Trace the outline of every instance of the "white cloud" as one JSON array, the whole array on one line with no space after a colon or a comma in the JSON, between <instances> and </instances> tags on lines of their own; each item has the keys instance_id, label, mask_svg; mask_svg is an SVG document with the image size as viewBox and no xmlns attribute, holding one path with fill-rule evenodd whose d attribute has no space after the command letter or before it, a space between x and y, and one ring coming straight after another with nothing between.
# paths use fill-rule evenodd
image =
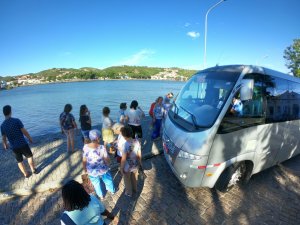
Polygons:
<instances>
[{"instance_id":1,"label":"white cloud","mask_svg":"<svg viewBox=\"0 0 300 225\"><path fill-rule=\"evenodd\" d=\"M137 65L143 61L149 58L154 54L155 54L155 51L150 49L143 49L129 57L120 63L123 65Z\"/></svg>"},{"instance_id":2,"label":"white cloud","mask_svg":"<svg viewBox=\"0 0 300 225\"><path fill-rule=\"evenodd\" d=\"M191 24L187 22L184 24L184 27L189 27Z\"/></svg>"},{"instance_id":3,"label":"white cloud","mask_svg":"<svg viewBox=\"0 0 300 225\"><path fill-rule=\"evenodd\" d=\"M67 56L72 55L72 52L68 51L64 51L66 52L60 52L59 55L62 56Z\"/></svg>"},{"instance_id":4,"label":"white cloud","mask_svg":"<svg viewBox=\"0 0 300 225\"><path fill-rule=\"evenodd\" d=\"M200 33L199 32L191 31L187 33L187 35L194 39L199 38L200 37Z\"/></svg>"}]
</instances>

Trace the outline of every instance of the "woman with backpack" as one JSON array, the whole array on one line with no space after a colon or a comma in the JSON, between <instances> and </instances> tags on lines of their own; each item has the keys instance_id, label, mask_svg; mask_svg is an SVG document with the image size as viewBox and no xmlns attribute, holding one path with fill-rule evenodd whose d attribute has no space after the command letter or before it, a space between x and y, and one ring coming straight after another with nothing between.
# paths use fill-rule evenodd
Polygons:
<instances>
[{"instance_id":1,"label":"woman with backpack","mask_svg":"<svg viewBox=\"0 0 300 225\"><path fill-rule=\"evenodd\" d=\"M74 146L75 134L75 129L77 129L77 125L74 117L73 114L70 113L72 109L72 105L70 104L66 104L64 108L64 112L61 113L59 118L61 130L67 137L67 152L74 152L75 150Z\"/></svg>"}]
</instances>

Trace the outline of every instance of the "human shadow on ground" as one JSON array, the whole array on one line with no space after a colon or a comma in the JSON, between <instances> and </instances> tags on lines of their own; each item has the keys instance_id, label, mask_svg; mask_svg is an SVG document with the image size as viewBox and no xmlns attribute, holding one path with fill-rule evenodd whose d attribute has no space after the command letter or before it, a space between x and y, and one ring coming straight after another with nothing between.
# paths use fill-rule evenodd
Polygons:
<instances>
[{"instance_id":1,"label":"human shadow on ground","mask_svg":"<svg viewBox=\"0 0 300 225\"><path fill-rule=\"evenodd\" d=\"M81 153L77 152L71 155L66 154L66 147L63 137L56 139L50 140L46 137L39 137L39 141L32 147L35 157L36 165L45 165L39 174L32 176L25 182L17 176L11 177L14 178L9 180L12 184L20 185L16 187L30 192L28 193L33 193L41 191L54 190L58 187L60 187L69 180L74 178L80 175L82 171L81 162ZM27 216L28 222L23 224L40 224L44 222L36 220L35 215L47 214L48 209L56 206L52 206L47 203L41 204L39 208L34 208L34 214ZM23 197L18 205L18 209L27 211L28 204L31 205L32 199L34 199L37 194L34 195L30 194L29 196ZM47 211L42 207L47 207ZM14 162L10 162L13 166ZM16 171L19 168L15 168ZM18 221L15 218L14 221ZM10 224L14 224L12 221ZM47 140L42 140L44 138Z\"/></svg>"}]
</instances>

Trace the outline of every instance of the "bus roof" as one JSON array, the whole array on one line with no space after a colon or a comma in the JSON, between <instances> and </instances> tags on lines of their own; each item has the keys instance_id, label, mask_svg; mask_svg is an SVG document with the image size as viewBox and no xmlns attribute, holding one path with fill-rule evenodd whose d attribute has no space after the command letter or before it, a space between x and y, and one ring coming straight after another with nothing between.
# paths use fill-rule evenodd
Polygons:
<instances>
[{"instance_id":1,"label":"bus roof","mask_svg":"<svg viewBox=\"0 0 300 225\"><path fill-rule=\"evenodd\" d=\"M210 72L215 71L215 72L219 71L234 72L240 73L244 72L249 73L257 73L274 76L275 77L281 78L297 82L300 82L300 79L292 75L291 75L277 71L265 67L250 65L227 65L223 66L217 66L205 69L198 72Z\"/></svg>"}]
</instances>

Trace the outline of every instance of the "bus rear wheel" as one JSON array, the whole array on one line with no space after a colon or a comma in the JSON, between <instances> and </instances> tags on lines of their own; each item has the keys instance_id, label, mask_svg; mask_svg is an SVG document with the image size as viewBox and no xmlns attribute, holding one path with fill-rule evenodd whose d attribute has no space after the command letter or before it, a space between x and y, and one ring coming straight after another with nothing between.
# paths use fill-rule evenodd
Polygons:
<instances>
[{"instance_id":1,"label":"bus rear wheel","mask_svg":"<svg viewBox=\"0 0 300 225\"><path fill-rule=\"evenodd\" d=\"M219 178L216 184L215 183L215 187L218 191L223 192L229 191L231 188L238 184L240 184L245 183L247 176L247 168L246 163L242 162L232 165L225 169Z\"/></svg>"}]
</instances>

